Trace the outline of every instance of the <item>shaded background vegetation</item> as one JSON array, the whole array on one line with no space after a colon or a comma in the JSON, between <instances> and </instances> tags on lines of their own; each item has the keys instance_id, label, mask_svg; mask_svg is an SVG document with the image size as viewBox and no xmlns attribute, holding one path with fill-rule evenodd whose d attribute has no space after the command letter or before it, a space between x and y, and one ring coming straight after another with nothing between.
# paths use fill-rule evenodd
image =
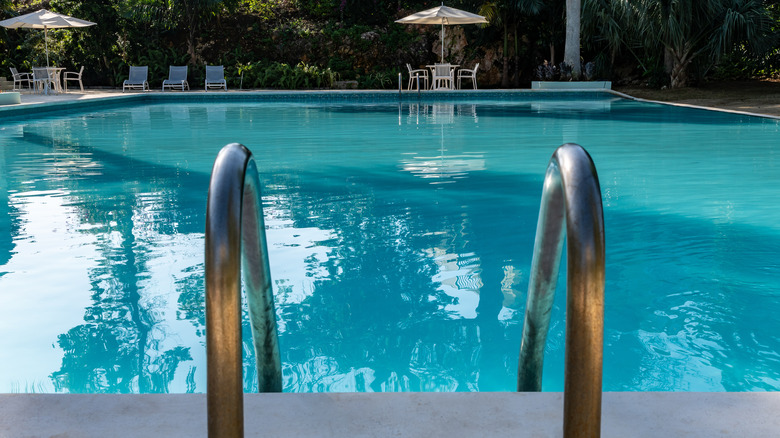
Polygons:
<instances>
[{"instance_id":1,"label":"shaded background vegetation","mask_svg":"<svg viewBox=\"0 0 780 438\"><path fill-rule=\"evenodd\" d=\"M439 5L439 1L405 0L195 0L16 1L0 0L2 19L44 8L99 23L91 28L49 31L49 46L52 63L73 70L84 64L86 85L116 87L126 78L129 65L149 65L151 86L159 86L170 65L190 65L190 84L202 83L205 64L224 64L231 88L326 88L338 80L355 80L361 88L396 88L398 72L406 72L406 63L416 67L439 61L439 26L405 26L393 21L414 12ZM603 79L626 83L646 83L652 86L684 86L711 77L723 78L776 77L780 68L780 52L777 48L779 1L748 0L583 0L582 29L582 58L589 79ZM480 62L479 84L488 87L527 87L532 79L558 79L563 52L565 24L565 0L450 0L448 5L491 16L489 26L451 26L447 28L447 60L469 67ZM29 72L30 66L45 64L43 31L0 28L0 68L16 67Z\"/></svg>"}]
</instances>

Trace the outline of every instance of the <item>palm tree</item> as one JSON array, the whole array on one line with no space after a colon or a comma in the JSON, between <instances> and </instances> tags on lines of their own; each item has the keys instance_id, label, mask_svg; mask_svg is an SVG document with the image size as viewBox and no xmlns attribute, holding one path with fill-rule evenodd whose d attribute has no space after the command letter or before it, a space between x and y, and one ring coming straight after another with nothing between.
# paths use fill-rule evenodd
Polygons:
<instances>
[{"instance_id":1,"label":"palm tree","mask_svg":"<svg viewBox=\"0 0 780 438\"><path fill-rule=\"evenodd\" d=\"M631 19L635 24L636 33L643 38L647 48L657 47L661 49L665 58L669 60L671 85L674 88L687 86L689 78L689 67L693 61L704 58L713 65L721 55L732 50L739 44L743 44L752 51L759 52L771 48L773 40L772 33L772 21L763 0L629 0L632 10Z\"/></svg>"}]
</instances>

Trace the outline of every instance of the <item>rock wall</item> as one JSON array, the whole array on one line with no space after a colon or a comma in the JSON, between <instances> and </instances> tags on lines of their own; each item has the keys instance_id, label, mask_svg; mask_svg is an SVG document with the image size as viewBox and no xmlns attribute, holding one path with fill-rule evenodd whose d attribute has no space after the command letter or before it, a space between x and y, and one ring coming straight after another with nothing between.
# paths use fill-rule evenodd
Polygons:
<instances>
[{"instance_id":1,"label":"rock wall","mask_svg":"<svg viewBox=\"0 0 780 438\"><path fill-rule=\"evenodd\" d=\"M503 49L499 46L481 47L477 50L470 48L465 33L463 26L445 26L444 35L444 57L446 62L459 65L465 68L473 68L479 62L478 76L479 87L498 87L501 82L501 69L500 65ZM433 41L431 51L437 61L441 59L441 26L436 33L437 38Z\"/></svg>"}]
</instances>

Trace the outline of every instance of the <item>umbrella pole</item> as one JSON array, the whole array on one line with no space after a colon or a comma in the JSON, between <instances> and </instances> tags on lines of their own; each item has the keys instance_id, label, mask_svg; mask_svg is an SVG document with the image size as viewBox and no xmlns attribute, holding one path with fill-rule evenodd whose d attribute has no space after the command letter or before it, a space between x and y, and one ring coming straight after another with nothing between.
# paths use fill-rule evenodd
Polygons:
<instances>
[{"instance_id":1,"label":"umbrella pole","mask_svg":"<svg viewBox=\"0 0 780 438\"><path fill-rule=\"evenodd\" d=\"M441 40L442 38L441 45L441 62L444 63L444 44L445 36L444 38L445 27L443 22L442 21L441 32Z\"/></svg>"},{"instance_id":2,"label":"umbrella pole","mask_svg":"<svg viewBox=\"0 0 780 438\"><path fill-rule=\"evenodd\" d=\"M49 55L48 46L47 29L48 28L44 27L45 35L45 44L46 54L47 68L49 68Z\"/></svg>"}]
</instances>

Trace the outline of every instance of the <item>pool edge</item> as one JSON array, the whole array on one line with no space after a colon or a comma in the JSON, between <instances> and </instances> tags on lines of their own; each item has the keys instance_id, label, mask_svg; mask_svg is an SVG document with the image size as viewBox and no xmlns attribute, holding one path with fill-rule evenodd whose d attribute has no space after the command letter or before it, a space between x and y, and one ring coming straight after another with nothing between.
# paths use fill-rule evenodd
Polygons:
<instances>
[{"instance_id":1,"label":"pool edge","mask_svg":"<svg viewBox=\"0 0 780 438\"><path fill-rule=\"evenodd\" d=\"M742 115L765 118L777 120L780 120L780 116L743 111L712 107L690 104L671 102L653 100L635 97L615 90L602 90L608 93L627 99L639 102L665 105L678 107L727 113L731 114Z\"/></svg>"},{"instance_id":2,"label":"pool edge","mask_svg":"<svg viewBox=\"0 0 780 438\"><path fill-rule=\"evenodd\" d=\"M69 110L85 110L98 107L108 107L122 103L138 104L171 101L242 100L272 101L276 97L290 97L295 96L295 100L310 99L314 96L320 95L343 100L356 97L364 100L373 96L381 96L385 103L393 100L405 102L461 99L465 97L473 97L486 98L502 96L518 96L537 97L545 95L560 97L571 96L608 96L640 102L665 105L780 120L780 116L689 104L651 100L635 97L619 91L602 88L572 90L538 89L492 89L435 91L427 90L420 93L416 91L380 90L233 90L227 92L215 92L193 91L184 93L168 92L152 92L121 94L114 92L86 98L75 97L71 100L24 103L20 105L0 107L0 120L29 115L50 115Z\"/></svg>"},{"instance_id":3,"label":"pool edge","mask_svg":"<svg viewBox=\"0 0 780 438\"><path fill-rule=\"evenodd\" d=\"M558 98L581 97L616 98L601 89L572 91L568 90L491 89L487 90L468 90L426 91L419 93L415 91L379 90L308 90L294 91L272 90L234 91L225 93L196 91L183 93L169 92L152 92L121 94L109 93L83 98L75 97L71 100L61 100L30 102L17 105L0 107L0 120L36 115L46 116L69 111L83 111L126 104L167 103L171 102L192 103L231 101L268 102L318 102L329 103L345 101L358 101L362 103L373 101L377 103L402 102L423 102L460 100L465 98L472 99L521 98L537 98L545 96Z\"/></svg>"},{"instance_id":4,"label":"pool edge","mask_svg":"<svg viewBox=\"0 0 780 438\"><path fill-rule=\"evenodd\" d=\"M360 436L366 437L467 436L513 437L518 436L561 436L563 393L397 393L245 394L245 436L302 437L306 436L329 437ZM127 437L132 436L205 437L207 433L206 398L205 394L129 395L91 394L0 394L0 436L30 436ZM775 436L780 428L780 418L776 414L780 406L780 393L711 393L607 392L602 399L602 437L664 437Z\"/></svg>"}]
</instances>

